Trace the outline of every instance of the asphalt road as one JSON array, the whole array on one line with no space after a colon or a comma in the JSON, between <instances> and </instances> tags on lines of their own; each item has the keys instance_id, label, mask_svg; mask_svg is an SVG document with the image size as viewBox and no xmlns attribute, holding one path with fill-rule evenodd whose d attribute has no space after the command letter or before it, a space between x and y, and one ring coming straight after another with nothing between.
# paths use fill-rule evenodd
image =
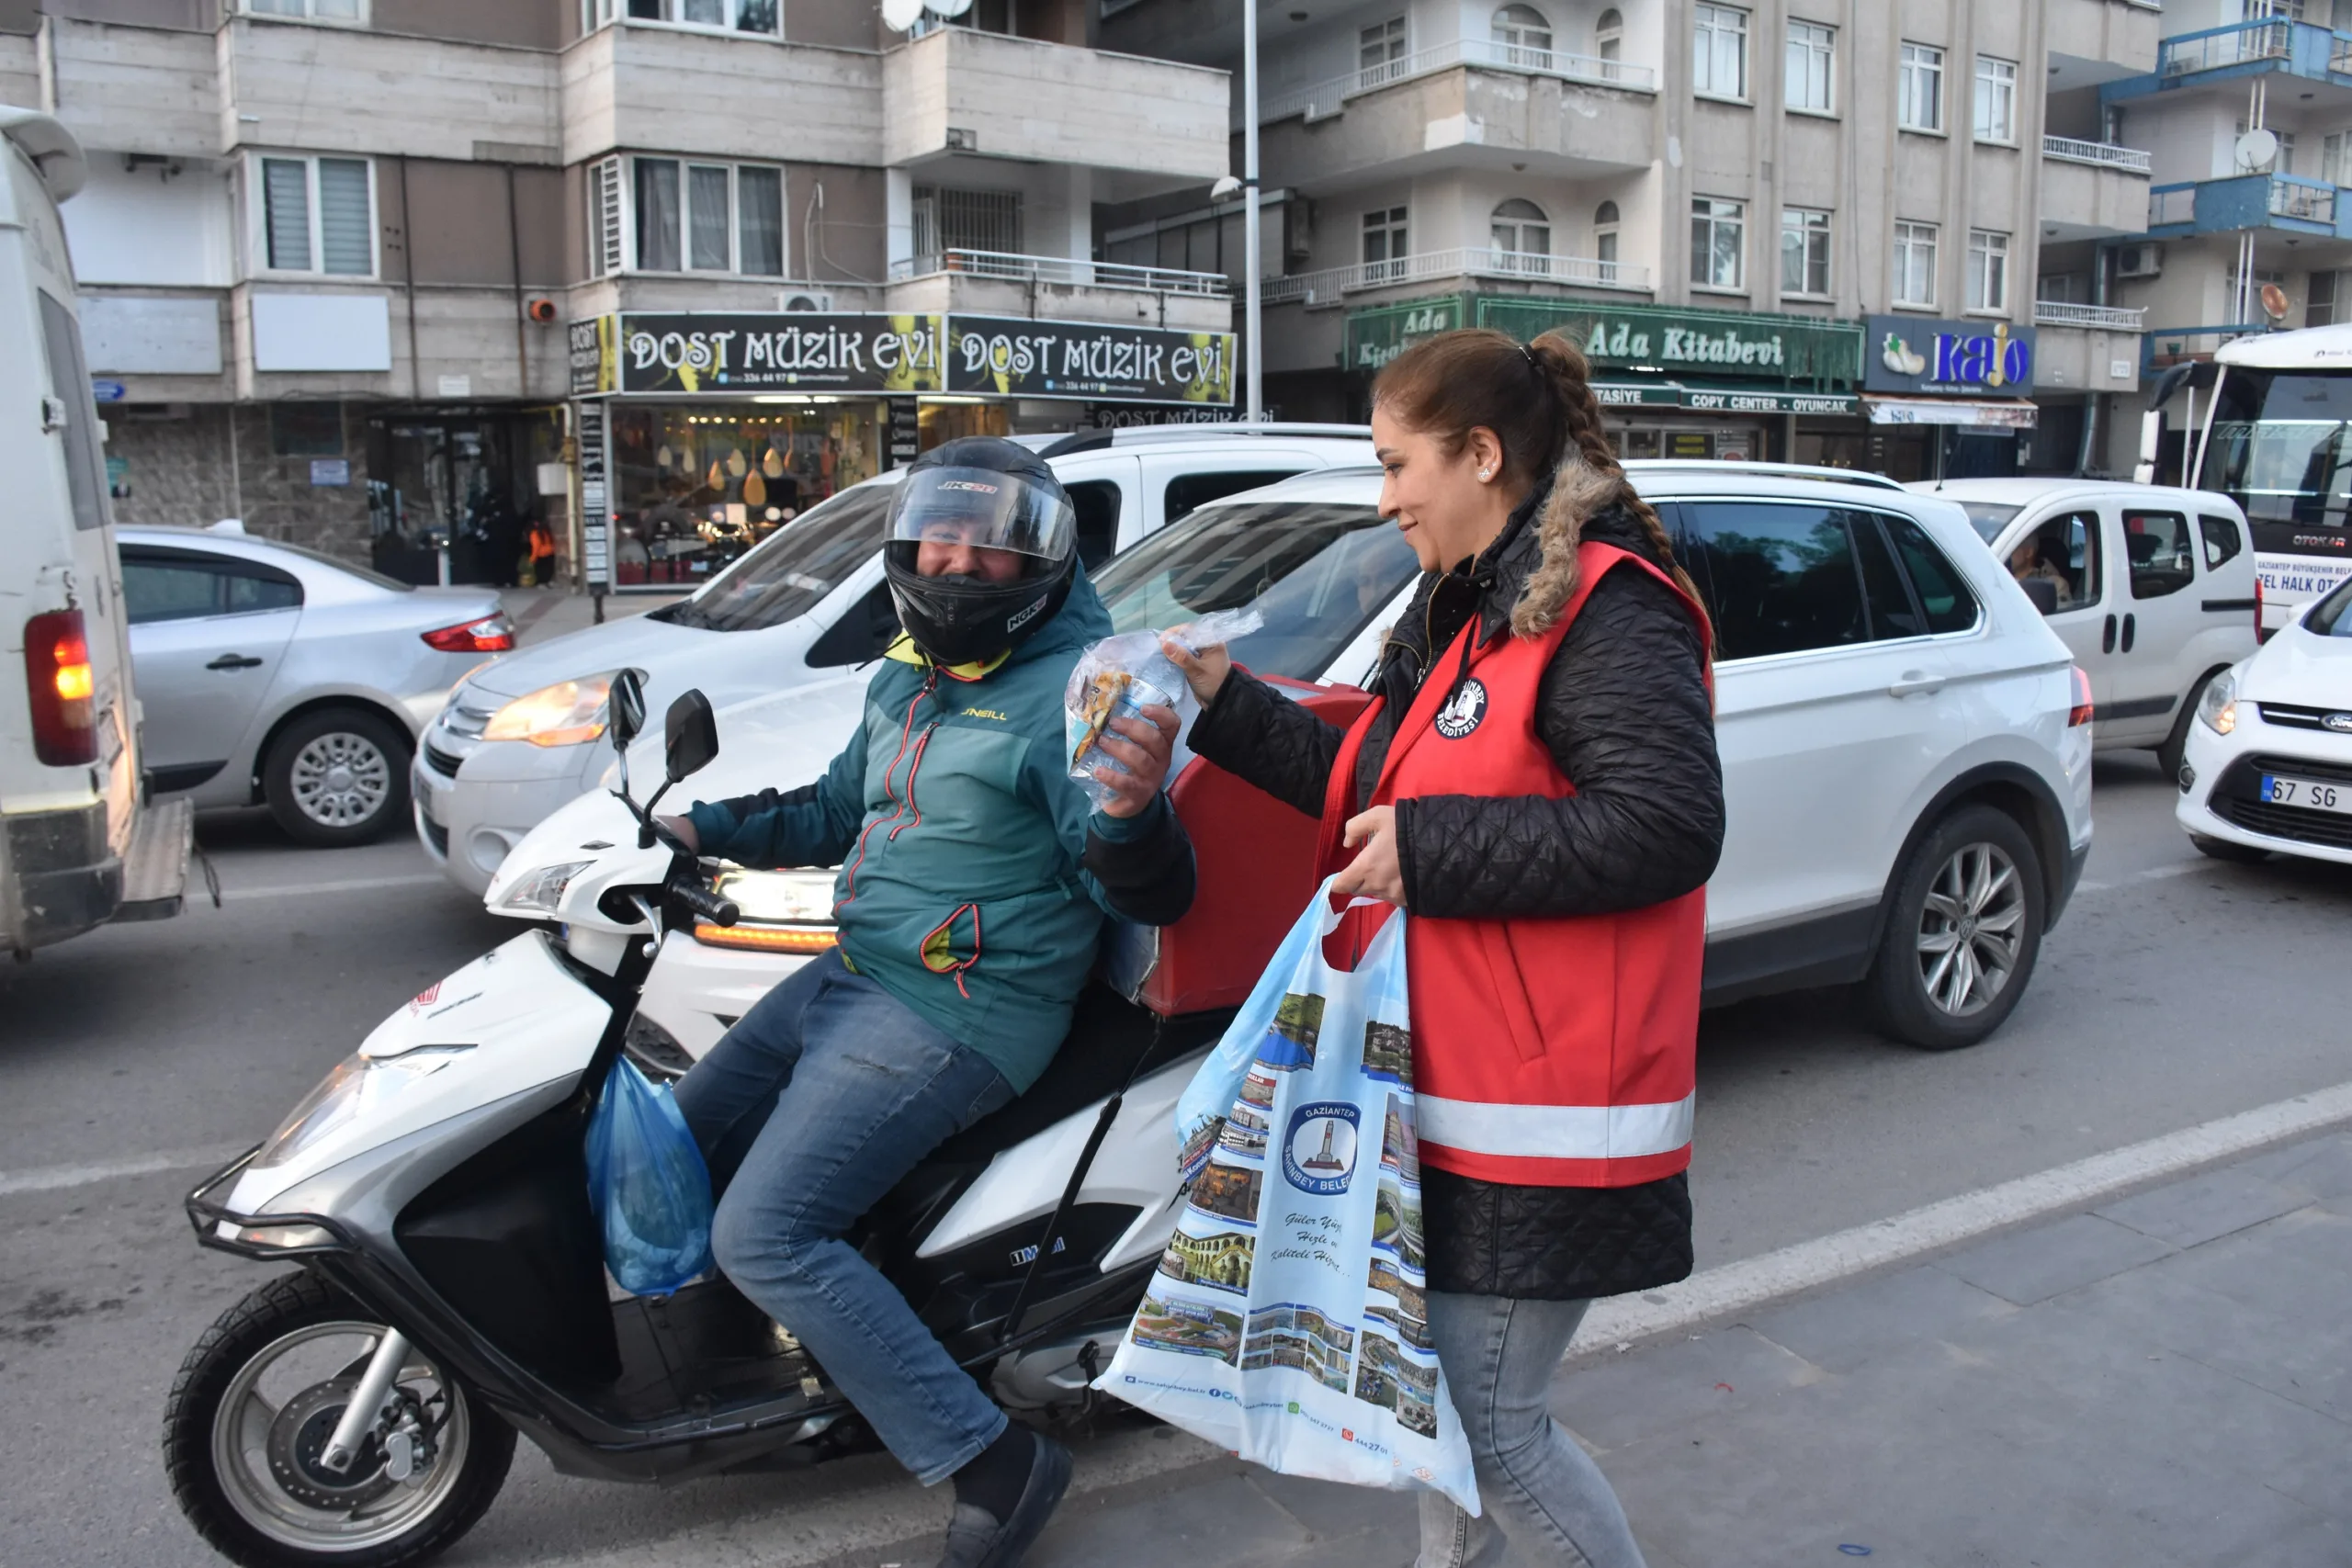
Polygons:
<instances>
[{"instance_id":1,"label":"asphalt road","mask_svg":"<svg viewBox=\"0 0 2352 1568\"><path fill-rule=\"evenodd\" d=\"M513 930L437 879L407 840L335 853L293 851L255 814L201 824L226 897L170 922L103 931L0 972L0 1566L130 1562L147 1568L211 1562L170 1503L156 1454L162 1401L181 1356L208 1323L266 1271L196 1247L175 1201L201 1161L256 1139L380 1017ZM2296 863L2230 867L2199 858L2171 821L2171 792L2144 754L2121 754L2098 763L2098 838L2085 889L2046 945L2030 993L2002 1034L1981 1047L1939 1057L1894 1047L1867 1032L1835 993L1764 1000L1710 1015L1704 1027L1694 1190L1702 1268L1711 1268L2351 1078L2338 983L2352 926L2352 872ZM861 1562L891 1560L872 1549L928 1529L938 1502L895 1480L886 1460L857 1461L811 1476L726 1478L659 1493L556 1478L526 1444L502 1500L450 1564L661 1561L768 1562L799 1510L854 1522L829 1539ZM1130 1430L1103 1450L1106 1471L1150 1439Z\"/></svg>"}]
</instances>

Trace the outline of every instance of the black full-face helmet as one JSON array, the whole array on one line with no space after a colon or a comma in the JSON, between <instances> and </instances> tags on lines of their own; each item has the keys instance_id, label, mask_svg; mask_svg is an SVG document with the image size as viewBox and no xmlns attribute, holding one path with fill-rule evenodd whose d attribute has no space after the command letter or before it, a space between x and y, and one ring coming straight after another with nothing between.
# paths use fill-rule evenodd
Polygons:
<instances>
[{"instance_id":1,"label":"black full-face helmet","mask_svg":"<svg viewBox=\"0 0 2352 1568\"><path fill-rule=\"evenodd\" d=\"M1066 491L1046 464L1027 448L996 436L969 436L945 443L919 457L898 489L885 546L885 568L901 626L922 652L943 666L988 660L1018 646L1057 612L1071 588L1076 568L1074 510ZM926 574L922 569L927 545L937 567L944 552L955 570Z\"/></svg>"}]
</instances>

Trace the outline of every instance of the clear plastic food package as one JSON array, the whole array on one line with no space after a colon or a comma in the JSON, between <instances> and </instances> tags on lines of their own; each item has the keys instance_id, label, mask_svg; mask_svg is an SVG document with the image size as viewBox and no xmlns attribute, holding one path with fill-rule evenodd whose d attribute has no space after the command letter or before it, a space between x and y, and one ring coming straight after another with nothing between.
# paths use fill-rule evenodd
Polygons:
<instances>
[{"instance_id":1,"label":"clear plastic food package","mask_svg":"<svg viewBox=\"0 0 2352 1568\"><path fill-rule=\"evenodd\" d=\"M1181 670L1160 650L1162 638L1172 635L1195 650L1229 642L1262 628L1262 616L1254 608L1215 612L1168 632L1143 630L1115 635L1092 644L1082 652L1065 690L1069 775L1100 807L1111 798L1111 791L1093 775L1098 765L1126 773L1126 766L1100 748L1099 741L1114 718L1140 718L1145 706L1162 705L1176 710L1187 726L1195 708Z\"/></svg>"}]
</instances>

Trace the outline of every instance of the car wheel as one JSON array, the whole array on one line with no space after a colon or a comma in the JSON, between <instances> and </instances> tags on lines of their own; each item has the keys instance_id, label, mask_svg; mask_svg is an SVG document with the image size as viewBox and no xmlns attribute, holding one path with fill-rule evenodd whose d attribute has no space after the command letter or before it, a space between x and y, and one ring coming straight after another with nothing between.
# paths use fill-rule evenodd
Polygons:
<instances>
[{"instance_id":1,"label":"car wheel","mask_svg":"<svg viewBox=\"0 0 2352 1568\"><path fill-rule=\"evenodd\" d=\"M2205 673L2192 687L2167 738L2155 749L2160 769L2167 782L2177 782L2184 761L2189 728L2209 685L2221 671Z\"/></svg>"},{"instance_id":2,"label":"car wheel","mask_svg":"<svg viewBox=\"0 0 2352 1568\"><path fill-rule=\"evenodd\" d=\"M273 743L263 768L263 795L278 825L298 842L319 847L342 847L371 841L407 816L409 802L407 740L390 721L361 709L335 708L308 714L287 727Z\"/></svg>"},{"instance_id":3,"label":"car wheel","mask_svg":"<svg viewBox=\"0 0 2352 1568\"><path fill-rule=\"evenodd\" d=\"M2026 989L2037 958L2043 919L2043 870L2031 840L2013 818L1989 806L1973 805L1943 818L1916 847L1900 877L1872 971L1864 984L1880 1028L1895 1039L1923 1049L1948 1050L1976 1044L2004 1022Z\"/></svg>"},{"instance_id":4,"label":"car wheel","mask_svg":"<svg viewBox=\"0 0 2352 1568\"><path fill-rule=\"evenodd\" d=\"M2226 863L2243 864L2263 863L2268 860L2270 852L2261 848L2195 833L2188 835L2193 846L2204 855Z\"/></svg>"}]
</instances>

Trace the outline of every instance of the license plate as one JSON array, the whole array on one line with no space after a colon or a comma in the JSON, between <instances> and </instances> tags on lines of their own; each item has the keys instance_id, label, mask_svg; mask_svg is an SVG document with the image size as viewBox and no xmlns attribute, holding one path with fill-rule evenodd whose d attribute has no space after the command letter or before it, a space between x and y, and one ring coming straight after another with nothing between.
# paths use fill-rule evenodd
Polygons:
<instances>
[{"instance_id":1,"label":"license plate","mask_svg":"<svg viewBox=\"0 0 2352 1568\"><path fill-rule=\"evenodd\" d=\"M2260 777L2260 799L2266 803L2352 816L2352 785L2266 774Z\"/></svg>"}]
</instances>

